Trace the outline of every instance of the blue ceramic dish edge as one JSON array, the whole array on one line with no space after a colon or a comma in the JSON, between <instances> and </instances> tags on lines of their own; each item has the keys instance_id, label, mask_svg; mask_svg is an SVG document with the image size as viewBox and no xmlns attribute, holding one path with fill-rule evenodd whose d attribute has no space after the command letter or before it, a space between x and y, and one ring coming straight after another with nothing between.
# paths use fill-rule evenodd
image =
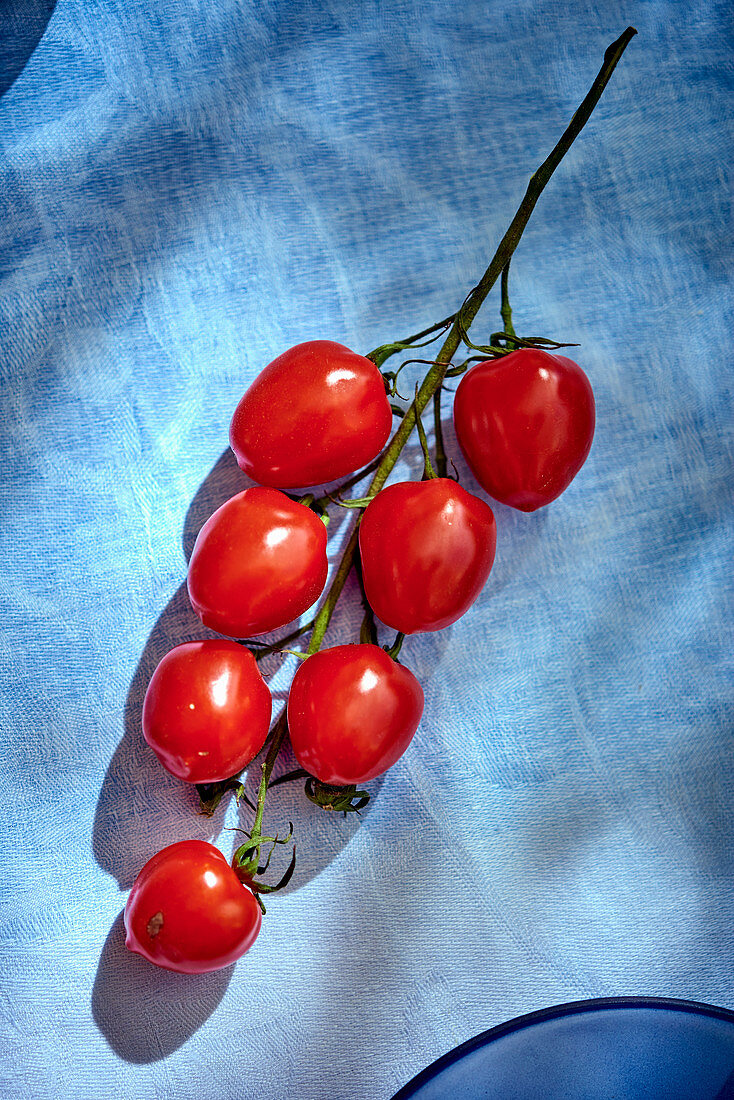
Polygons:
<instances>
[{"instance_id":1,"label":"blue ceramic dish edge","mask_svg":"<svg viewBox=\"0 0 734 1100\"><path fill-rule=\"evenodd\" d=\"M499 1038L508 1033L547 1019L601 1009L628 1008L632 1007L647 1008L665 1008L717 1018L734 1024L734 1011L698 1001L661 997L625 996L581 1000L541 1008L496 1025L461 1044L438 1058L408 1082L393 1096L391 1100L410 1100L421 1087L449 1065L482 1046Z\"/></svg>"}]
</instances>

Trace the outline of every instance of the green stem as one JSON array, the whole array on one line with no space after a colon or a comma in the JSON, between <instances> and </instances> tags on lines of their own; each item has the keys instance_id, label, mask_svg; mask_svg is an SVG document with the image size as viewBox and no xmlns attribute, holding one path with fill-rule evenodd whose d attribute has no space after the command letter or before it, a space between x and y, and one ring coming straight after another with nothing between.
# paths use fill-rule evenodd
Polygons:
<instances>
[{"instance_id":1,"label":"green stem","mask_svg":"<svg viewBox=\"0 0 734 1100\"><path fill-rule=\"evenodd\" d=\"M422 479L424 481L435 479L437 475L432 465L426 436L421 417L417 415L416 422L420 443L424 459L424 471ZM441 386L436 392L440 393Z\"/></svg>"},{"instance_id":2,"label":"green stem","mask_svg":"<svg viewBox=\"0 0 734 1100\"><path fill-rule=\"evenodd\" d=\"M270 778L274 765L287 733L287 715L285 707L273 729L268 753L262 765L262 773L257 797L256 814L250 836L255 844L262 839L261 834L265 800ZM259 845L255 856L259 862Z\"/></svg>"},{"instance_id":3,"label":"green stem","mask_svg":"<svg viewBox=\"0 0 734 1100\"><path fill-rule=\"evenodd\" d=\"M444 444L442 423L441 416L441 398L443 386L439 386L435 393L433 398L434 410L434 438L435 442L434 447L435 451L437 476L441 478L447 478L447 457Z\"/></svg>"},{"instance_id":4,"label":"green stem","mask_svg":"<svg viewBox=\"0 0 734 1100\"><path fill-rule=\"evenodd\" d=\"M453 314L448 317L417 333L403 341L405 343L414 343L418 340L433 333L446 328L453 323L456 315Z\"/></svg>"},{"instance_id":5,"label":"green stem","mask_svg":"<svg viewBox=\"0 0 734 1100\"><path fill-rule=\"evenodd\" d=\"M287 635L270 644L260 643L255 639L244 639L239 642L247 648L255 647L258 651L253 653L256 662L268 656L279 652L289 643L296 640L304 634L309 632L312 628L315 620L311 620L306 624L296 629Z\"/></svg>"},{"instance_id":6,"label":"green stem","mask_svg":"<svg viewBox=\"0 0 734 1100\"><path fill-rule=\"evenodd\" d=\"M355 572L359 583L362 605L364 610L364 614L360 629L360 643L377 644L378 640L377 629L373 610L366 596L361 559L360 555L356 554L354 560Z\"/></svg>"},{"instance_id":7,"label":"green stem","mask_svg":"<svg viewBox=\"0 0 734 1100\"><path fill-rule=\"evenodd\" d=\"M401 351L406 350L425 336L435 332L437 335L424 343L431 343L437 338L440 331L445 329L454 321L455 313L447 318L403 340L380 346L367 354L366 358L370 359L380 369L390 357Z\"/></svg>"},{"instance_id":8,"label":"green stem","mask_svg":"<svg viewBox=\"0 0 734 1100\"><path fill-rule=\"evenodd\" d=\"M391 647L384 647L388 655L394 660L396 660L401 650L405 638L405 634L402 632L398 632Z\"/></svg>"},{"instance_id":9,"label":"green stem","mask_svg":"<svg viewBox=\"0 0 734 1100\"><path fill-rule=\"evenodd\" d=\"M312 634L308 649L308 654L313 654L319 650L334 610L352 566L356 549L358 544L358 532L361 514L348 540L325 600L316 617Z\"/></svg>"},{"instance_id":10,"label":"green stem","mask_svg":"<svg viewBox=\"0 0 734 1100\"><path fill-rule=\"evenodd\" d=\"M503 322L504 332L512 337L516 335L512 320L512 311L509 300L508 283L510 264L510 259L501 272L501 307L500 311Z\"/></svg>"}]
</instances>

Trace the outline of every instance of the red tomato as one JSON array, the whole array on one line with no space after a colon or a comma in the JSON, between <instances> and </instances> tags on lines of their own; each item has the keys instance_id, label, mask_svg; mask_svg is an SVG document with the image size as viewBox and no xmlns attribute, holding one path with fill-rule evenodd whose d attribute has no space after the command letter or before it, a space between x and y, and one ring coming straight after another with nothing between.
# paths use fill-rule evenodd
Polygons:
<instances>
[{"instance_id":1,"label":"red tomato","mask_svg":"<svg viewBox=\"0 0 734 1100\"><path fill-rule=\"evenodd\" d=\"M327 577L326 532L324 524L313 511L273 489L253 487L229 499L203 525L196 540L189 565L188 590L193 609L206 626L231 637L247 637L278 629L307 610L322 592Z\"/></svg>"},{"instance_id":2,"label":"red tomato","mask_svg":"<svg viewBox=\"0 0 734 1100\"><path fill-rule=\"evenodd\" d=\"M231 425L230 443L241 469L255 481L277 489L310 486L338 479L371 462L384 446L391 430L392 414L380 370L369 360L332 341L319 340L299 344L277 357L259 375L238 403Z\"/></svg>"},{"instance_id":3,"label":"red tomato","mask_svg":"<svg viewBox=\"0 0 734 1100\"><path fill-rule=\"evenodd\" d=\"M490 506L449 479L437 478L422 482L405 482L392 485L378 493L365 510L360 527L359 540L365 590L369 603L380 620L404 634L439 630L456 621L474 602L488 578L494 560L496 545L496 525Z\"/></svg>"},{"instance_id":4,"label":"red tomato","mask_svg":"<svg viewBox=\"0 0 734 1100\"><path fill-rule=\"evenodd\" d=\"M287 713L291 742L300 765L323 783L340 786L363 783L383 773L405 752L418 726L423 711L424 697L420 684L409 670L396 662L379 646L367 644L337 646L311 655L298 668L290 690Z\"/></svg>"},{"instance_id":5,"label":"red tomato","mask_svg":"<svg viewBox=\"0 0 734 1100\"><path fill-rule=\"evenodd\" d=\"M126 946L158 966L183 973L204 973L228 966L245 953L253 944L261 928L261 911L253 893L242 885L225 858L212 844L198 840L188 840L172 844L157 853L144 866L136 878L125 908Z\"/></svg>"},{"instance_id":6,"label":"red tomato","mask_svg":"<svg viewBox=\"0 0 734 1100\"><path fill-rule=\"evenodd\" d=\"M595 428L595 403L590 383L579 366L565 357L528 349L514 352L498 360L478 364L467 372L457 388L454 405L454 420L458 441L472 471L480 484L491 497L517 509L529 512L547 504L559 496L577 474L589 453Z\"/></svg>"},{"instance_id":7,"label":"red tomato","mask_svg":"<svg viewBox=\"0 0 734 1100\"><path fill-rule=\"evenodd\" d=\"M251 653L238 643L222 640L187 642L176 647L162 659L152 676L145 696L142 719L144 737L165 768L177 777L192 783L212 783L227 779L251 762L263 746L269 727L272 705L270 692Z\"/></svg>"}]
</instances>

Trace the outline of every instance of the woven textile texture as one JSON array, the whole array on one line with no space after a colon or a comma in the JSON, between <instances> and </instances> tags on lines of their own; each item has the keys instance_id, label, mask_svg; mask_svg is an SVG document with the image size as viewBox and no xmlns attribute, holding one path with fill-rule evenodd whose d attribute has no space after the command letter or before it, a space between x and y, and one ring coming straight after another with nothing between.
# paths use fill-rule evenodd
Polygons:
<instances>
[{"instance_id":1,"label":"woven textile texture","mask_svg":"<svg viewBox=\"0 0 734 1100\"><path fill-rule=\"evenodd\" d=\"M727 163L731 153L731 26L724 0L579 0L365 0L0 0L0 375L2 682L0 901L0 1094L7 1100L385 1100L431 1060L488 1027L535 1008L582 998L636 993L697 999L734 1008L731 481L732 425ZM570 340L596 391L598 428L588 463L558 502L530 516L497 505L498 558L487 588L469 613L446 632L409 638L402 655L426 688L426 716L407 755L372 788L372 803L360 820L331 817L307 803L297 785L277 788L265 808L270 829L296 828L299 862L289 889L271 900L258 943L234 968L197 978L161 972L125 951L120 913L137 870L161 846L186 837L210 838L229 856L250 816L229 803L205 820L191 791L162 770L141 737L140 705L154 665L177 641L205 636L185 598L186 561L199 527L219 503L248 484L226 449L229 417L248 383L279 351L308 338L332 338L362 352L425 327L455 310L484 270L535 169L559 136L598 70L605 47L632 22L639 28L591 121L544 194L512 265L512 304L519 331ZM351 640L362 613L351 585L328 638ZM280 707L296 659L263 664ZM495 292L471 331L481 344L501 321ZM446 406L446 439L465 488L479 491L458 453ZM420 475L419 449L411 442L394 476ZM350 519L334 519L335 554ZM406 367L403 392L410 393L420 367Z\"/></svg>"}]
</instances>

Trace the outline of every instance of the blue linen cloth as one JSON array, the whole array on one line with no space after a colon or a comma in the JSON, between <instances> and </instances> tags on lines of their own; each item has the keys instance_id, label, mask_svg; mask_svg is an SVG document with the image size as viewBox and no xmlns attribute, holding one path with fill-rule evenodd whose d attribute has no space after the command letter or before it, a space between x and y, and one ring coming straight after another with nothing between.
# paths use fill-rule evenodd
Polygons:
<instances>
[{"instance_id":1,"label":"blue linen cloth","mask_svg":"<svg viewBox=\"0 0 734 1100\"><path fill-rule=\"evenodd\" d=\"M5 0L0 6L0 306L3 666L0 1094L8 1100L105 1100L112 1097L384 1100L431 1060L491 1025L547 1004L616 993L689 997L733 1007L731 366L725 171L731 118L727 5L716 0L609 2L393 0L167 0ZM455 310L484 269L534 170L554 143L598 70L605 47L632 21L639 29L589 125L546 190L513 263L512 300L519 331L572 340L596 391L598 427L590 458L571 488L551 507L529 516L498 506L498 560L484 594L450 631L408 639L403 657L425 685L426 716L409 752L380 782L362 819L330 819L292 787L273 790L265 815L271 829L295 822L300 863L288 892L271 899L258 943L234 968L198 979L165 973L124 951L120 912L137 870L162 845L191 836L211 839L229 855L249 817L229 803L204 820L192 792L161 769L140 736L140 704L154 664L176 642L205 635L185 600L186 558L201 522L245 482L226 450L229 418L244 389L271 357L300 340L327 337L363 351L418 330ZM352 586L328 637L349 641L361 614ZM281 704L294 665L274 659L264 667ZM500 323L495 293L472 333L486 338ZM447 442L465 487L477 489L455 446L447 412ZM418 473L420 458L412 443L395 476Z\"/></svg>"}]
</instances>

